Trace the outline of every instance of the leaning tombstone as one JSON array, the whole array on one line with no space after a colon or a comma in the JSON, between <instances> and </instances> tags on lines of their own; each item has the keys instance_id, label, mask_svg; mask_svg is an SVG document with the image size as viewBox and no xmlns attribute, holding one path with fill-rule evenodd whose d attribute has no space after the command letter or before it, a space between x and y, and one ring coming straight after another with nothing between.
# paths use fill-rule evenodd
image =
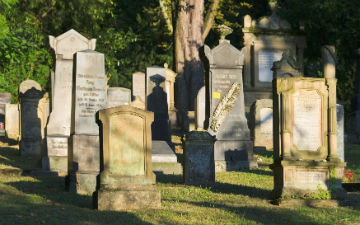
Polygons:
<instances>
[{"instance_id":1,"label":"leaning tombstone","mask_svg":"<svg viewBox=\"0 0 360 225\"><path fill-rule=\"evenodd\" d=\"M260 99L262 100L257 100L255 103L255 111L254 116L255 114L254 123L254 147L255 149L264 150L269 150L273 149L273 101L270 99Z\"/></svg>"},{"instance_id":2,"label":"leaning tombstone","mask_svg":"<svg viewBox=\"0 0 360 225\"><path fill-rule=\"evenodd\" d=\"M323 190L327 191L330 190L334 197L341 198L343 191L341 184L343 168L346 164L339 159L337 149L336 92L335 64L334 55L334 49L330 47L323 48L324 78L299 77L275 78L274 81L274 162L271 166L274 172L274 198L278 198L282 195L293 195L308 196Z\"/></svg>"},{"instance_id":3,"label":"leaning tombstone","mask_svg":"<svg viewBox=\"0 0 360 225\"><path fill-rule=\"evenodd\" d=\"M233 31L230 28L223 25L218 27L218 30L221 34L219 45L212 49L205 45L205 54L209 62L209 73L210 113L209 126L208 131L217 138L214 148L215 162L216 171L237 170L241 168L249 168L256 167L257 163L253 158L253 143L250 139L250 135L245 114L245 110L242 77L242 72L244 59L246 52L245 47L240 51L230 44L230 41L224 38Z\"/></svg>"},{"instance_id":4,"label":"leaning tombstone","mask_svg":"<svg viewBox=\"0 0 360 225\"><path fill-rule=\"evenodd\" d=\"M192 131L185 136L184 147L184 170L183 175L185 185L211 185L215 183L215 174L214 151L214 147L215 137L210 135L207 131L199 129L198 130Z\"/></svg>"},{"instance_id":5,"label":"leaning tombstone","mask_svg":"<svg viewBox=\"0 0 360 225\"><path fill-rule=\"evenodd\" d=\"M280 60L284 51L288 49L291 55L301 66L300 71L302 71L303 59L303 53L306 43L304 32L301 27L298 29L292 29L289 23L278 16L276 3L272 2L270 5L272 12L271 16L262 17L258 20L253 20L248 14L244 18L244 26L242 30L244 35L243 44L246 47L247 51L244 64L244 90L246 111L249 112L251 106L256 100L263 99L272 99L272 86L273 74L271 70L274 62Z\"/></svg>"},{"instance_id":6,"label":"leaning tombstone","mask_svg":"<svg viewBox=\"0 0 360 225\"><path fill-rule=\"evenodd\" d=\"M94 192L96 187L96 178L99 173L100 169L99 127L96 122L96 113L101 109L106 108L106 78L105 71L104 54L90 50L78 51L74 56L73 93L71 125L71 131L69 155L68 189L72 192L85 193Z\"/></svg>"},{"instance_id":7,"label":"leaning tombstone","mask_svg":"<svg viewBox=\"0 0 360 225\"><path fill-rule=\"evenodd\" d=\"M37 158L40 160L44 150L43 146L44 136L45 132L44 131L49 111L49 103L47 97L43 93L40 85L36 81L30 80L24 80L20 85L19 91L20 105L21 110L20 113L20 134L21 132L20 149L21 155L24 156Z\"/></svg>"},{"instance_id":8,"label":"leaning tombstone","mask_svg":"<svg viewBox=\"0 0 360 225\"><path fill-rule=\"evenodd\" d=\"M19 119L20 115L19 108L19 104L6 104L5 107L5 130L6 136L8 139L19 140L20 136L19 125L20 127Z\"/></svg>"},{"instance_id":9,"label":"leaning tombstone","mask_svg":"<svg viewBox=\"0 0 360 225\"><path fill-rule=\"evenodd\" d=\"M0 136L5 136L5 128L6 130L5 123L5 105L11 103L11 93L0 93Z\"/></svg>"},{"instance_id":10,"label":"leaning tombstone","mask_svg":"<svg viewBox=\"0 0 360 225\"><path fill-rule=\"evenodd\" d=\"M129 105L131 101L131 90L127 88L119 87L109 87L107 90L107 108L109 108L124 105Z\"/></svg>"},{"instance_id":11,"label":"leaning tombstone","mask_svg":"<svg viewBox=\"0 0 360 225\"><path fill-rule=\"evenodd\" d=\"M72 29L56 37L49 36L49 42L52 49L54 50L56 58L56 64L55 73L52 72L51 89L52 87L52 109L47 127L47 135L46 139L47 143L47 151L42 160L42 166L44 170L57 171L60 173L67 173L68 161L68 154L71 120L72 88L73 82L72 78L73 66L73 54L79 51L90 49L95 51L96 39L89 40L76 31Z\"/></svg>"},{"instance_id":12,"label":"leaning tombstone","mask_svg":"<svg viewBox=\"0 0 360 225\"><path fill-rule=\"evenodd\" d=\"M99 177L98 188L94 195L94 205L97 210L110 210L117 211L137 209L159 208L161 204L161 194L155 187L156 177L152 170L152 155L151 150L152 140L151 133L151 124L153 121L153 113L130 106L120 106L99 111L99 119L102 125L102 142L101 151L102 155L101 159L102 170Z\"/></svg>"},{"instance_id":13,"label":"leaning tombstone","mask_svg":"<svg viewBox=\"0 0 360 225\"><path fill-rule=\"evenodd\" d=\"M141 72L137 72L133 74L132 75L132 95L135 100L136 95L137 96L139 97L141 101L145 102L146 100L145 94L146 92L145 82L146 78L145 77L145 73Z\"/></svg>"}]
</instances>

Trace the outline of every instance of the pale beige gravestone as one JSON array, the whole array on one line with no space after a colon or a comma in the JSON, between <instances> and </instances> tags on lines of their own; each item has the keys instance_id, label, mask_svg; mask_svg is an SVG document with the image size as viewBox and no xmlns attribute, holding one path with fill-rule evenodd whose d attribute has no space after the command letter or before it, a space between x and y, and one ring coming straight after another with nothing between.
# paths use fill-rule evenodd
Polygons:
<instances>
[{"instance_id":1,"label":"pale beige gravestone","mask_svg":"<svg viewBox=\"0 0 360 225\"><path fill-rule=\"evenodd\" d=\"M131 90L127 88L119 87L111 87L107 88L107 108L109 108L124 105L129 105L131 101Z\"/></svg>"},{"instance_id":2,"label":"pale beige gravestone","mask_svg":"<svg viewBox=\"0 0 360 225\"><path fill-rule=\"evenodd\" d=\"M41 87L38 83L32 80L26 80L21 83L19 88L20 106L21 109L20 114L20 131L21 135L20 146L20 151L22 156L33 157L40 160L44 150L43 142L44 144L45 127L49 113L49 104L47 94L43 94Z\"/></svg>"},{"instance_id":3,"label":"pale beige gravestone","mask_svg":"<svg viewBox=\"0 0 360 225\"><path fill-rule=\"evenodd\" d=\"M165 81L165 87L167 95L168 111L169 117L170 123L171 121L171 126L175 127L177 124L177 119L176 114L177 116L177 110L175 107L174 93L175 93L174 89L175 85L175 81L177 74L172 70L168 68L168 64L166 63L164 64L166 80Z\"/></svg>"},{"instance_id":4,"label":"pale beige gravestone","mask_svg":"<svg viewBox=\"0 0 360 225\"><path fill-rule=\"evenodd\" d=\"M200 128L204 129L205 128L205 124L206 110L206 90L204 85L199 91L196 99L195 112L195 121L196 129Z\"/></svg>"},{"instance_id":5,"label":"pale beige gravestone","mask_svg":"<svg viewBox=\"0 0 360 225\"><path fill-rule=\"evenodd\" d=\"M71 131L69 157L69 174L68 178L69 184L69 191L81 193L90 193L96 190L96 178L100 169L99 131L99 127L96 121L96 113L101 109L106 108L106 82L104 54L90 50L84 50L76 53L74 57L74 77L71 125Z\"/></svg>"},{"instance_id":6,"label":"pale beige gravestone","mask_svg":"<svg viewBox=\"0 0 360 225\"><path fill-rule=\"evenodd\" d=\"M141 99L139 96L135 96L135 99L130 103L130 107L131 106L141 109L145 110L145 104Z\"/></svg>"},{"instance_id":7,"label":"pale beige gravestone","mask_svg":"<svg viewBox=\"0 0 360 225\"><path fill-rule=\"evenodd\" d=\"M103 169L100 174L97 191L94 194L94 206L99 210L113 210L117 211L139 209L158 208L161 204L161 196L155 185L156 177L152 170L152 148L151 125L154 119L153 113L130 106L120 106L99 111L99 118L102 124L102 159L101 163Z\"/></svg>"},{"instance_id":8,"label":"pale beige gravestone","mask_svg":"<svg viewBox=\"0 0 360 225\"><path fill-rule=\"evenodd\" d=\"M5 105L11 103L11 93L0 93L0 136L5 136Z\"/></svg>"},{"instance_id":9,"label":"pale beige gravestone","mask_svg":"<svg viewBox=\"0 0 360 225\"><path fill-rule=\"evenodd\" d=\"M56 63L55 74L53 71L51 75L52 99L52 109L47 127L47 151L42 160L42 166L44 170L57 171L61 173L67 173L68 149L68 140L70 135L71 115L72 86L73 56L76 52L89 49L94 50L96 43L96 39L89 40L76 31L72 29L56 37L49 36L49 42L51 47L54 51L56 56Z\"/></svg>"},{"instance_id":10,"label":"pale beige gravestone","mask_svg":"<svg viewBox=\"0 0 360 225\"><path fill-rule=\"evenodd\" d=\"M145 102L146 100L146 96L145 92L146 92L145 86L145 82L146 78L145 77L145 73L141 72L137 72L133 74L132 75L132 95L135 99L136 96L140 97L141 101Z\"/></svg>"},{"instance_id":11,"label":"pale beige gravestone","mask_svg":"<svg viewBox=\"0 0 360 225\"><path fill-rule=\"evenodd\" d=\"M19 140L20 136L20 132L19 130L20 126L19 119L20 115L19 108L19 104L6 104L5 107L5 129L6 137L10 139L17 140Z\"/></svg>"},{"instance_id":12,"label":"pale beige gravestone","mask_svg":"<svg viewBox=\"0 0 360 225\"><path fill-rule=\"evenodd\" d=\"M254 133L254 148L261 149L266 149L268 150L273 149L273 101L270 99L263 99L261 100L257 100L255 104Z\"/></svg>"},{"instance_id":13,"label":"pale beige gravestone","mask_svg":"<svg viewBox=\"0 0 360 225\"><path fill-rule=\"evenodd\" d=\"M276 3L270 3L270 7L272 11L271 15L267 17L262 17L255 21L248 14L244 18L244 27L242 30L244 35L244 39L243 43L247 50L244 68L244 87L246 111L249 112L251 105L258 99L272 99L272 86L273 74L271 70L274 62L280 60L284 51L286 50L298 61L301 66L300 71L302 71L303 57L303 51L306 46L305 36L300 34L305 33L299 29L292 29L289 23L278 16Z\"/></svg>"},{"instance_id":14,"label":"pale beige gravestone","mask_svg":"<svg viewBox=\"0 0 360 225\"><path fill-rule=\"evenodd\" d=\"M321 189L331 191L332 197L337 198L341 198L343 191L341 184L343 169L346 163L341 162L338 156L337 150L336 79L333 73L329 73L324 70L325 78L296 77L282 78L276 78L274 82L274 163L271 167L274 171L274 197L277 198L283 195L310 195L317 192ZM329 60L325 60L324 64L329 63Z\"/></svg>"}]
</instances>

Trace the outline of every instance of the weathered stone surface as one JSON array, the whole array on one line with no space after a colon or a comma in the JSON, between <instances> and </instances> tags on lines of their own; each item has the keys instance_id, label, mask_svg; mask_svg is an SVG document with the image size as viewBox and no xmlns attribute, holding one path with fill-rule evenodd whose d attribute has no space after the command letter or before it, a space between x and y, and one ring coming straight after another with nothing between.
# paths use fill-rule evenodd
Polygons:
<instances>
[{"instance_id":1,"label":"weathered stone surface","mask_svg":"<svg viewBox=\"0 0 360 225\"><path fill-rule=\"evenodd\" d=\"M61 137L47 136L46 138L46 142L47 148L45 152L45 154L42 159L42 168L46 170L55 171L56 171L62 174L66 174L68 171L68 152L69 146L68 141L69 137Z\"/></svg>"},{"instance_id":2,"label":"weathered stone surface","mask_svg":"<svg viewBox=\"0 0 360 225\"><path fill-rule=\"evenodd\" d=\"M11 103L11 93L0 93L0 136L5 136L5 105Z\"/></svg>"},{"instance_id":3,"label":"weathered stone surface","mask_svg":"<svg viewBox=\"0 0 360 225\"><path fill-rule=\"evenodd\" d=\"M160 206L160 192L156 190L155 183L155 175L152 171L151 152L152 139L151 141L151 124L153 120L153 113L130 106L120 106L99 111L99 118L102 124L102 161L103 169L101 172L97 190L94 194L94 206L100 210L125 210Z\"/></svg>"},{"instance_id":4,"label":"weathered stone surface","mask_svg":"<svg viewBox=\"0 0 360 225\"><path fill-rule=\"evenodd\" d=\"M7 138L17 140L19 140L20 134L19 128L20 124L19 121L20 117L19 106L18 104L6 104L5 107L5 129Z\"/></svg>"},{"instance_id":5,"label":"weathered stone surface","mask_svg":"<svg viewBox=\"0 0 360 225\"><path fill-rule=\"evenodd\" d=\"M131 106L141 109L145 110L146 106L145 108L145 103L143 102L139 96L135 96L135 100L134 100L130 103L130 107Z\"/></svg>"},{"instance_id":6,"label":"weathered stone surface","mask_svg":"<svg viewBox=\"0 0 360 225\"><path fill-rule=\"evenodd\" d=\"M146 100L146 95L145 82L146 78L145 77L145 73L141 72L137 72L132 75L132 96L135 97L137 96L140 97L141 101L145 102Z\"/></svg>"},{"instance_id":7,"label":"weathered stone surface","mask_svg":"<svg viewBox=\"0 0 360 225\"><path fill-rule=\"evenodd\" d=\"M124 105L129 105L131 101L131 90L127 88L119 87L111 87L107 89L107 108L109 108Z\"/></svg>"},{"instance_id":8,"label":"weathered stone surface","mask_svg":"<svg viewBox=\"0 0 360 225\"><path fill-rule=\"evenodd\" d=\"M340 104L338 104L336 105L337 109L337 149L338 155L341 161L344 162L345 162L344 143L344 106Z\"/></svg>"},{"instance_id":9,"label":"weathered stone surface","mask_svg":"<svg viewBox=\"0 0 360 225\"><path fill-rule=\"evenodd\" d=\"M257 100L255 104L254 121L254 147L257 148L273 149L273 101L270 99L260 99L262 100Z\"/></svg>"},{"instance_id":10,"label":"weathered stone surface","mask_svg":"<svg viewBox=\"0 0 360 225\"><path fill-rule=\"evenodd\" d=\"M161 140L170 141L170 123L169 119L168 110L167 96L165 84L166 79L165 72L165 68L155 66L151 67L147 67L146 74L146 106L147 110L154 112L154 121L152 125L152 140Z\"/></svg>"},{"instance_id":11,"label":"weathered stone surface","mask_svg":"<svg viewBox=\"0 0 360 225\"><path fill-rule=\"evenodd\" d=\"M181 163L178 163L176 154L175 153L166 141L153 140L152 143L152 160L153 170L155 173L172 174L181 174L182 172L182 167Z\"/></svg>"},{"instance_id":12,"label":"weathered stone surface","mask_svg":"<svg viewBox=\"0 0 360 225\"><path fill-rule=\"evenodd\" d=\"M210 135L208 132L204 131L197 130L193 131L186 135L185 139L184 160L184 183L188 185L210 185L215 183L215 172L214 151L214 147L215 137Z\"/></svg>"},{"instance_id":13,"label":"weathered stone surface","mask_svg":"<svg viewBox=\"0 0 360 225\"><path fill-rule=\"evenodd\" d=\"M201 128L205 129L206 105L206 90L204 85L199 91L196 100L195 111L196 129Z\"/></svg>"}]
</instances>

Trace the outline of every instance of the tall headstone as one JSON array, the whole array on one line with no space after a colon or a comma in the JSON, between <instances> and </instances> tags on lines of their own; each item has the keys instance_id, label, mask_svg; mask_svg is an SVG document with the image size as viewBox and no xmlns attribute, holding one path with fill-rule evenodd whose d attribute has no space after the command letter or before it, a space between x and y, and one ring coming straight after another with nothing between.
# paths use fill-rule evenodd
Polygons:
<instances>
[{"instance_id":1,"label":"tall headstone","mask_svg":"<svg viewBox=\"0 0 360 225\"><path fill-rule=\"evenodd\" d=\"M119 87L111 87L107 89L107 108L109 108L124 105L129 105L131 101L131 90L127 88Z\"/></svg>"},{"instance_id":2,"label":"tall headstone","mask_svg":"<svg viewBox=\"0 0 360 225\"><path fill-rule=\"evenodd\" d=\"M106 82L104 54L90 50L84 50L76 53L74 57L73 92L71 124L71 130L69 158L69 191L81 193L95 191L96 185L96 177L99 173L100 169L99 125L96 122L96 113L101 109L106 108Z\"/></svg>"},{"instance_id":3,"label":"tall headstone","mask_svg":"<svg viewBox=\"0 0 360 225\"><path fill-rule=\"evenodd\" d=\"M199 91L196 100L195 111L196 129L200 128L204 129L205 127L206 108L206 88L204 85Z\"/></svg>"},{"instance_id":4,"label":"tall headstone","mask_svg":"<svg viewBox=\"0 0 360 225\"><path fill-rule=\"evenodd\" d=\"M340 104L336 104L337 118L337 148L338 156L342 162L345 162L345 158L344 137L344 106Z\"/></svg>"},{"instance_id":5,"label":"tall headstone","mask_svg":"<svg viewBox=\"0 0 360 225\"><path fill-rule=\"evenodd\" d=\"M132 75L132 95L135 99L136 96L140 97L141 101L145 102L146 100L146 87L145 82L146 78L145 77L145 73L141 72L137 72L133 74Z\"/></svg>"},{"instance_id":6,"label":"tall headstone","mask_svg":"<svg viewBox=\"0 0 360 225\"><path fill-rule=\"evenodd\" d=\"M175 127L177 124L177 110L175 107L175 82L177 74L172 70L168 68L168 64L166 63L164 64L166 80L165 81L165 87L167 95L168 113L171 126Z\"/></svg>"},{"instance_id":7,"label":"tall headstone","mask_svg":"<svg viewBox=\"0 0 360 225\"><path fill-rule=\"evenodd\" d=\"M49 114L49 103L47 98L42 91L41 87L36 81L30 80L25 80L20 84L19 93L20 103L21 107L20 116L20 131L21 135L20 146L20 151L22 156L27 156L37 158L40 160L43 153L44 148L43 144L44 140L45 130L44 130L47 122L47 118Z\"/></svg>"},{"instance_id":8,"label":"tall headstone","mask_svg":"<svg viewBox=\"0 0 360 225\"><path fill-rule=\"evenodd\" d=\"M11 93L0 93L0 136L5 136L5 105L11 103Z\"/></svg>"},{"instance_id":9,"label":"tall headstone","mask_svg":"<svg viewBox=\"0 0 360 225\"><path fill-rule=\"evenodd\" d=\"M267 17L262 17L258 20L253 20L248 14L244 18L244 27L242 30L244 34L244 39L243 43L247 50L244 64L244 86L246 111L250 111L250 107L256 100L263 99L272 99L272 86L273 74L271 70L274 62L280 60L285 50L288 50L290 55L298 61L301 66L300 71L302 73L303 55L303 51L306 46L305 37L302 35L294 35L294 33L304 33L301 29L293 30L288 22L280 18L277 14L276 3L270 3L270 7L272 11L271 15Z\"/></svg>"},{"instance_id":10,"label":"tall headstone","mask_svg":"<svg viewBox=\"0 0 360 225\"><path fill-rule=\"evenodd\" d=\"M261 100L257 100L255 104L254 123L254 148L261 149L266 149L268 150L273 149L273 101L270 99L263 99Z\"/></svg>"},{"instance_id":11,"label":"tall headstone","mask_svg":"<svg viewBox=\"0 0 360 225\"><path fill-rule=\"evenodd\" d=\"M214 146L215 164L216 171L235 170L242 168L247 168L256 167L257 165L253 158L253 144L250 139L250 135L245 114L244 96L243 91L242 72L244 60L246 53L245 47L240 51L230 44L230 41L225 39L225 35L222 35L219 45L212 49L205 45L205 54L209 62L209 73L210 113L209 126L208 130L211 134L215 134L217 139ZM231 33L230 28L223 25L218 28L226 34Z\"/></svg>"},{"instance_id":12,"label":"tall headstone","mask_svg":"<svg viewBox=\"0 0 360 225\"><path fill-rule=\"evenodd\" d=\"M67 173L69 140L70 134L71 119L72 91L73 79L72 81L73 63L73 56L76 52L89 49L94 50L96 43L96 39L89 40L74 30L72 29L56 37L49 36L49 42L51 47L54 51L56 56L56 64L55 73L52 73L51 79L52 95L52 109L47 127L47 151L42 160L42 166L44 170L57 171L61 173Z\"/></svg>"},{"instance_id":13,"label":"tall headstone","mask_svg":"<svg viewBox=\"0 0 360 225\"><path fill-rule=\"evenodd\" d=\"M19 140L20 136L20 129L19 131L20 125L19 121L20 115L19 108L19 104L6 104L5 107L5 130L6 136L8 139Z\"/></svg>"},{"instance_id":14,"label":"tall headstone","mask_svg":"<svg viewBox=\"0 0 360 225\"><path fill-rule=\"evenodd\" d=\"M341 186L341 182L343 169L346 164L339 159L337 149L337 138L336 85L335 70L329 69L335 66L334 53L331 47L323 49L324 78L299 77L275 78L274 83L274 161L272 168L274 171L274 197L277 198L285 194L289 194L308 195L319 191L319 184L323 190L332 189L333 197L341 197L343 190Z\"/></svg>"},{"instance_id":15,"label":"tall headstone","mask_svg":"<svg viewBox=\"0 0 360 225\"><path fill-rule=\"evenodd\" d=\"M158 208L161 204L161 196L155 185L156 177L152 170L152 151L151 124L153 120L153 113L130 106L120 106L99 111L99 118L102 124L102 159L101 163L103 168L101 172L97 190L94 194L94 206L99 210L112 210L119 211L124 210L139 209Z\"/></svg>"},{"instance_id":16,"label":"tall headstone","mask_svg":"<svg viewBox=\"0 0 360 225\"><path fill-rule=\"evenodd\" d=\"M146 72L146 106L147 110L154 112L154 121L152 125L152 139L155 140L170 141L170 124L168 112L167 94L166 90L165 81L166 81L165 68L156 66L151 67L147 67Z\"/></svg>"}]
</instances>

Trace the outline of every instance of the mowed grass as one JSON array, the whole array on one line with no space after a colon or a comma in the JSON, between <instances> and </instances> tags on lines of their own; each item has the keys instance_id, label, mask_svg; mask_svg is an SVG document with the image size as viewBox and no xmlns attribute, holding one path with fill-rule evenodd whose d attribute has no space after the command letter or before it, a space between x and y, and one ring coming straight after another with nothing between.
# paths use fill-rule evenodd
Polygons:
<instances>
[{"instance_id":1,"label":"mowed grass","mask_svg":"<svg viewBox=\"0 0 360 225\"><path fill-rule=\"evenodd\" d=\"M273 187L273 175L268 166L271 161L271 152L256 152L257 157L262 159L259 168L251 171L216 173L216 185L209 187L200 187L186 186L182 184L182 177L178 175L162 175L157 177L157 187L161 192L162 200L160 209L153 209L124 212L107 211L103 212L92 209L92 195L79 195L64 191L64 178L60 177L32 176L0 176L0 224L117 224L330 224L360 224L360 207L317 208L304 206L275 206L269 203L269 196ZM28 159L30 163L23 162L16 146L5 146L0 149L0 164L16 167L36 165ZM351 146L353 156L360 160L360 146Z\"/></svg>"}]
</instances>

